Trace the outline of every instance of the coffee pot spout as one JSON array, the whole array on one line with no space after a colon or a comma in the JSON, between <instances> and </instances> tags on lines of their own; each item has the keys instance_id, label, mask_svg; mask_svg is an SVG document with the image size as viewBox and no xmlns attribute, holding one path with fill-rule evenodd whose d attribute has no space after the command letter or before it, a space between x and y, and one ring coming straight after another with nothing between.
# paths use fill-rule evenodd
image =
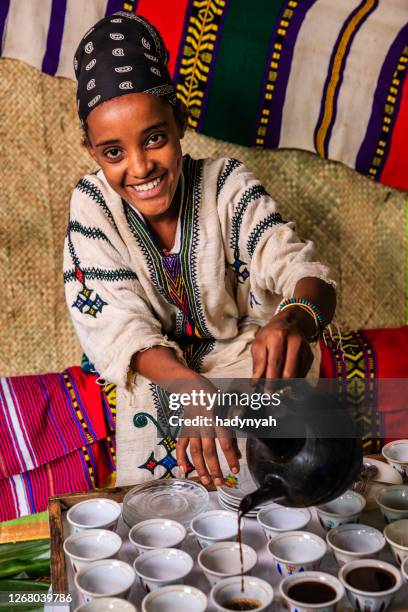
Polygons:
<instances>
[{"instance_id":1,"label":"coffee pot spout","mask_svg":"<svg viewBox=\"0 0 408 612\"><path fill-rule=\"evenodd\" d=\"M274 501L278 503L284 499L284 487L282 481L277 477L270 475L264 484L252 493L245 496L242 500L239 507L239 514L244 515L256 507L266 502L270 502Z\"/></svg>"}]
</instances>

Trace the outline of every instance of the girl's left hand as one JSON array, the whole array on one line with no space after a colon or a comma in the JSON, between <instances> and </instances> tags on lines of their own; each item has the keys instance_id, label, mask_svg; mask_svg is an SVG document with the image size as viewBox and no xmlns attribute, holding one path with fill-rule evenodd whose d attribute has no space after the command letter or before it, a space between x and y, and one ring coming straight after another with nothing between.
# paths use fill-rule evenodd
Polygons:
<instances>
[{"instance_id":1,"label":"girl's left hand","mask_svg":"<svg viewBox=\"0 0 408 612\"><path fill-rule=\"evenodd\" d=\"M282 378L298 378L305 377L313 362L313 354L308 343L307 338L313 335L315 323L312 317L304 310L294 306L284 310L273 317L270 322L259 330L252 344L251 349L253 364L253 382L255 383L261 378L271 379Z\"/></svg>"}]
</instances>

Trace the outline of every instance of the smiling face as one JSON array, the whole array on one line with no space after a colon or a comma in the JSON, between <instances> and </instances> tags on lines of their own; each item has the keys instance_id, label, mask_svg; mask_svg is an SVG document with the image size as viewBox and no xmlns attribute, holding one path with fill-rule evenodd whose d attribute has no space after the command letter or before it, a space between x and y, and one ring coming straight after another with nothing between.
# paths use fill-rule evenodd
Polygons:
<instances>
[{"instance_id":1,"label":"smiling face","mask_svg":"<svg viewBox=\"0 0 408 612\"><path fill-rule=\"evenodd\" d=\"M166 101L156 96L140 93L132 93L115 98L101 104L92 111L87 118L88 136L88 150L94 159L102 169L109 184L120 196L140 211L146 219L159 219L169 211L177 190L182 168L182 154L180 142L185 130L185 120L177 120L172 106Z\"/></svg>"}]
</instances>

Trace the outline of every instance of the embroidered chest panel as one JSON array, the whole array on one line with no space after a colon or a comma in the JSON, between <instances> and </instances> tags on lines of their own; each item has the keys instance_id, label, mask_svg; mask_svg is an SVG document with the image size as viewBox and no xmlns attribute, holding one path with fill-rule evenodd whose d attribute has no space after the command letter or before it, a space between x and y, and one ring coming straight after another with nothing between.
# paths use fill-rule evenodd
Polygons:
<instances>
[{"instance_id":1,"label":"embroidered chest panel","mask_svg":"<svg viewBox=\"0 0 408 612\"><path fill-rule=\"evenodd\" d=\"M167 302L177 308L177 321L176 338L183 343L189 344L194 340L212 339L205 318L197 278L197 253L199 245L199 212L201 200L201 191L203 167L202 161L197 161L187 157L184 161L184 166L183 170L186 181L180 219L180 249L178 253L165 256L158 247L151 231L145 222L128 203L124 202L124 208L129 227L137 242L144 256L151 281L156 289Z\"/></svg>"}]
</instances>

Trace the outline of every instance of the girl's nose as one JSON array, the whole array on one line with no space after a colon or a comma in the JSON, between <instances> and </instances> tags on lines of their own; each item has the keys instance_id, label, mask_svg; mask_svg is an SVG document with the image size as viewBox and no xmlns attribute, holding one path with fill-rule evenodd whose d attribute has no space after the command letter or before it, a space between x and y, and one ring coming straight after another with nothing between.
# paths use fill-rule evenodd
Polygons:
<instances>
[{"instance_id":1,"label":"girl's nose","mask_svg":"<svg viewBox=\"0 0 408 612\"><path fill-rule=\"evenodd\" d=\"M154 164L153 160L149 158L148 154L143 151L134 151L129 157L128 172L131 176L138 179L142 179L146 178L150 175L154 168Z\"/></svg>"}]
</instances>

